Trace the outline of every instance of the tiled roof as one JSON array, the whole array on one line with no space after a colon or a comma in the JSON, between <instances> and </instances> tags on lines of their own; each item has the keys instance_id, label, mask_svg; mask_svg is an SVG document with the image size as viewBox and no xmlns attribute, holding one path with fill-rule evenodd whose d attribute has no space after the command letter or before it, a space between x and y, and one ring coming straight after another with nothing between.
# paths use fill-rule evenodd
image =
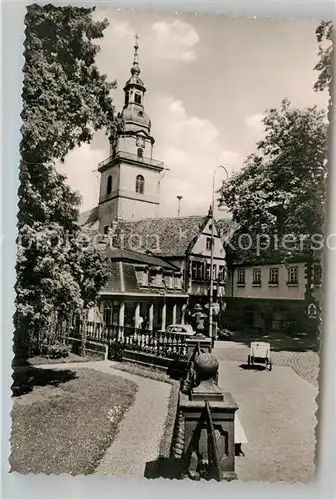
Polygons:
<instances>
[{"instance_id":1,"label":"tiled roof","mask_svg":"<svg viewBox=\"0 0 336 500\"><path fill-rule=\"evenodd\" d=\"M78 221L78 224L82 227L87 228L98 229L98 206L84 212L80 213Z\"/></svg>"},{"instance_id":2,"label":"tiled roof","mask_svg":"<svg viewBox=\"0 0 336 500\"><path fill-rule=\"evenodd\" d=\"M137 252L130 250L115 248L108 247L106 250L106 255L114 261L134 262L135 263L146 264L150 266L154 266L161 267L164 269L177 270L177 268L171 264L167 262L156 256L144 253Z\"/></svg>"},{"instance_id":3,"label":"tiled roof","mask_svg":"<svg viewBox=\"0 0 336 500\"><path fill-rule=\"evenodd\" d=\"M101 295L107 294L126 295L134 294L147 296L160 295L168 297L173 295L176 296L187 297L187 295L182 289L168 289L164 286L160 287L151 286L143 287L139 286L134 265L130 263L118 261L111 262L111 274L106 284L100 292Z\"/></svg>"},{"instance_id":4,"label":"tiled roof","mask_svg":"<svg viewBox=\"0 0 336 500\"><path fill-rule=\"evenodd\" d=\"M142 253L146 251L164 257L183 257L192 246L208 220L209 216L188 216L186 217L170 217L152 218L133 221L118 220L112 230L113 236L113 246ZM98 207L95 208L80 215L79 223L83 228L92 229L97 229L98 211ZM224 239L231 235L234 225L230 219L218 219L216 225L222 238Z\"/></svg>"},{"instance_id":5,"label":"tiled roof","mask_svg":"<svg viewBox=\"0 0 336 500\"><path fill-rule=\"evenodd\" d=\"M119 221L115 231L116 237L121 236L124 242L125 248L141 251L150 251L154 254L164 257L177 257L184 256L199 234L208 217L200 216L190 216L188 217L155 218L129 222L130 221Z\"/></svg>"}]
</instances>

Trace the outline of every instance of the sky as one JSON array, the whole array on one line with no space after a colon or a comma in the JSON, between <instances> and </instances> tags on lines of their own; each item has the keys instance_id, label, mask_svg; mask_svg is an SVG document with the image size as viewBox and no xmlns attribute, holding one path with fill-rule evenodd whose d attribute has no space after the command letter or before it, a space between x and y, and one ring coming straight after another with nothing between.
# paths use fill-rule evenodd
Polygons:
<instances>
[{"instance_id":1,"label":"sky","mask_svg":"<svg viewBox=\"0 0 336 500\"><path fill-rule=\"evenodd\" d=\"M98 8L93 16L97 19L107 18L110 22L103 39L97 41L101 48L97 58L97 67L112 80L117 80L118 86L111 94L117 111L121 110L124 101L123 86L129 77L133 56L134 34L139 34L139 59L142 78L147 89L144 106L152 122L151 132L155 139L153 157L164 162L167 169L161 185L160 216L177 216L177 196L181 195L181 215L206 214L212 199L212 183L214 168L223 164L231 175L241 169L247 156L255 150L255 145L263 136L262 119L266 109L279 106L282 99L286 97L297 107L316 106L327 109L328 96L326 92L313 92L313 86L318 73L313 69L318 59L315 32L319 20L275 20L203 15L175 15L163 13L122 11ZM82 194L82 211L92 208L98 204L99 182L97 164L109 155L109 143L104 131L99 131L90 145L84 145L69 154L64 165L57 165L58 170L66 174L71 187ZM218 169L215 185L217 189L225 177L224 170Z\"/></svg>"}]
</instances>

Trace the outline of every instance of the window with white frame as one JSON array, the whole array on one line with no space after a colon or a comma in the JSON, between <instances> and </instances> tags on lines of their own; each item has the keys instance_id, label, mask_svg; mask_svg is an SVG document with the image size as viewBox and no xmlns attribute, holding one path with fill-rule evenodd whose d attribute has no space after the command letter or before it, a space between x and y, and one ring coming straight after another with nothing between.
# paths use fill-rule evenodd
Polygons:
<instances>
[{"instance_id":1,"label":"window with white frame","mask_svg":"<svg viewBox=\"0 0 336 500\"><path fill-rule=\"evenodd\" d=\"M298 283L298 266L289 266L288 271L288 284L297 285Z\"/></svg>"},{"instance_id":2,"label":"window with white frame","mask_svg":"<svg viewBox=\"0 0 336 500\"><path fill-rule=\"evenodd\" d=\"M279 268L277 267L271 267L269 273L269 284L274 285L278 285L279 283Z\"/></svg>"},{"instance_id":3,"label":"window with white frame","mask_svg":"<svg viewBox=\"0 0 336 500\"><path fill-rule=\"evenodd\" d=\"M213 279L215 280L217 277L217 265L215 264L213 264Z\"/></svg>"},{"instance_id":4,"label":"window with white frame","mask_svg":"<svg viewBox=\"0 0 336 500\"><path fill-rule=\"evenodd\" d=\"M104 302L103 318L106 325L110 325L112 324L113 306L112 302L107 301L109 302Z\"/></svg>"},{"instance_id":5,"label":"window with white frame","mask_svg":"<svg viewBox=\"0 0 336 500\"><path fill-rule=\"evenodd\" d=\"M238 268L237 271L237 285L245 285L245 268Z\"/></svg>"},{"instance_id":6,"label":"window with white frame","mask_svg":"<svg viewBox=\"0 0 336 500\"><path fill-rule=\"evenodd\" d=\"M218 279L219 281L223 281L225 277L224 272L225 274L225 266L221 265L219 265L218 270Z\"/></svg>"},{"instance_id":7,"label":"window with white frame","mask_svg":"<svg viewBox=\"0 0 336 500\"><path fill-rule=\"evenodd\" d=\"M197 280L203 280L204 278L204 262L198 261L194 261L192 264L192 279Z\"/></svg>"},{"instance_id":8,"label":"window with white frame","mask_svg":"<svg viewBox=\"0 0 336 500\"><path fill-rule=\"evenodd\" d=\"M252 275L253 273L252 279L252 283L258 285L262 284L261 283L261 268L253 268Z\"/></svg>"},{"instance_id":9,"label":"window with white frame","mask_svg":"<svg viewBox=\"0 0 336 500\"><path fill-rule=\"evenodd\" d=\"M211 237L207 237L206 240L206 250L209 251L211 250L212 244L212 239Z\"/></svg>"}]
</instances>

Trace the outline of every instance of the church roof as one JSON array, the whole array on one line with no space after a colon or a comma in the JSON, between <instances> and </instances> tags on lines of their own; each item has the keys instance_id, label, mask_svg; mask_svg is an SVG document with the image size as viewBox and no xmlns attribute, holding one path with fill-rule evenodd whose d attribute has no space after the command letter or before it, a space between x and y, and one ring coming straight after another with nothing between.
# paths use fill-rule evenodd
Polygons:
<instances>
[{"instance_id":1,"label":"church roof","mask_svg":"<svg viewBox=\"0 0 336 500\"><path fill-rule=\"evenodd\" d=\"M143 219L135 221L118 220L112 228L113 242L113 247L120 247L126 250L143 253L146 252L163 257L182 257L190 250L204 227L210 216L196 216L176 217L167 217ZM98 207L80 214L79 224L84 228L89 229L97 229L98 215ZM229 240L234 230L234 223L229 219L220 219L216 221L216 226L222 240Z\"/></svg>"},{"instance_id":2,"label":"church roof","mask_svg":"<svg viewBox=\"0 0 336 500\"><path fill-rule=\"evenodd\" d=\"M185 217L174 217L145 219L137 221L119 221L114 233L117 236L122 237L125 247L140 251L149 251L156 255L164 257L180 257L185 255L192 247L208 220L210 216L189 216ZM230 221L224 220L222 221L216 221L216 227L220 233L226 233L230 225Z\"/></svg>"},{"instance_id":3,"label":"church roof","mask_svg":"<svg viewBox=\"0 0 336 500\"><path fill-rule=\"evenodd\" d=\"M199 216L191 216L189 217L161 218L154 218L135 221L120 221L116 229L115 234L122 237L126 248L132 248L141 251L149 251L157 255L164 257L177 257L184 256L191 244L198 235L205 221L205 217Z\"/></svg>"},{"instance_id":4,"label":"church roof","mask_svg":"<svg viewBox=\"0 0 336 500\"><path fill-rule=\"evenodd\" d=\"M98 206L95 207L84 212L80 213L78 222L79 226L90 229L98 229Z\"/></svg>"}]
</instances>

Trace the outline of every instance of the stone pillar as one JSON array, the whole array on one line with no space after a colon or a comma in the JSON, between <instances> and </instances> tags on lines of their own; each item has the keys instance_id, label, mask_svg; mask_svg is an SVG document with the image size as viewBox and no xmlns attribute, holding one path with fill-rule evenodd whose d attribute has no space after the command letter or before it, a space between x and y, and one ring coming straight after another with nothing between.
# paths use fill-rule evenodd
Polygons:
<instances>
[{"instance_id":1,"label":"stone pillar","mask_svg":"<svg viewBox=\"0 0 336 500\"><path fill-rule=\"evenodd\" d=\"M135 323L134 325L136 329L139 328L139 324L140 310L140 303L137 303L135 310Z\"/></svg>"},{"instance_id":2,"label":"stone pillar","mask_svg":"<svg viewBox=\"0 0 336 500\"><path fill-rule=\"evenodd\" d=\"M148 325L148 329L151 331L153 331L154 312L154 307L153 303L151 303L149 309Z\"/></svg>"},{"instance_id":3,"label":"stone pillar","mask_svg":"<svg viewBox=\"0 0 336 500\"><path fill-rule=\"evenodd\" d=\"M185 317L187 306L187 304L183 304L182 309L181 320L181 324L185 324Z\"/></svg>"},{"instance_id":4,"label":"stone pillar","mask_svg":"<svg viewBox=\"0 0 336 500\"><path fill-rule=\"evenodd\" d=\"M119 314L119 328L118 337L120 341L123 341L124 337L124 323L125 307L125 303L123 302L120 303Z\"/></svg>"},{"instance_id":5,"label":"stone pillar","mask_svg":"<svg viewBox=\"0 0 336 500\"><path fill-rule=\"evenodd\" d=\"M210 353L212 349L211 340L210 338L205 336L201 334L196 334L186 339L187 351L187 361L189 362L194 352L196 346L198 346L199 347L199 351L205 353Z\"/></svg>"},{"instance_id":6,"label":"stone pillar","mask_svg":"<svg viewBox=\"0 0 336 500\"><path fill-rule=\"evenodd\" d=\"M198 383L189 396L184 394L180 390L178 413L183 415L184 439L184 470L191 479L199 479L203 477L208 479L215 478L229 481L237 478L235 471L235 412L239 409L230 392L223 392L214 381L218 373L218 361L211 353L204 353L195 358L195 367ZM209 450L209 435L215 442L218 461L214 462L208 454ZM208 418L207 407L211 416L212 427ZM197 438L197 442L192 446L192 440Z\"/></svg>"},{"instance_id":7,"label":"stone pillar","mask_svg":"<svg viewBox=\"0 0 336 500\"><path fill-rule=\"evenodd\" d=\"M176 324L176 317L177 307L176 303L174 303L172 311L172 323L175 324Z\"/></svg>"},{"instance_id":8,"label":"stone pillar","mask_svg":"<svg viewBox=\"0 0 336 500\"><path fill-rule=\"evenodd\" d=\"M163 332L166 328L166 303L164 303L162 307L162 313L161 330L163 330Z\"/></svg>"}]
</instances>

